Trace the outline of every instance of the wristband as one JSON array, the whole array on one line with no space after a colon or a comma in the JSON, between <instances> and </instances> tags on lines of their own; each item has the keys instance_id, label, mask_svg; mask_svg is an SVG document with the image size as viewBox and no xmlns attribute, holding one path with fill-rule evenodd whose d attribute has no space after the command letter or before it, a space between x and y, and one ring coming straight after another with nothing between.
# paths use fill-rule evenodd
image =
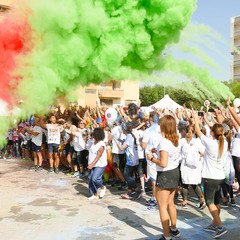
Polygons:
<instances>
[{"instance_id":1,"label":"wristband","mask_svg":"<svg viewBox=\"0 0 240 240\"><path fill-rule=\"evenodd\" d=\"M153 156L150 160L152 162L154 158Z\"/></svg>"}]
</instances>

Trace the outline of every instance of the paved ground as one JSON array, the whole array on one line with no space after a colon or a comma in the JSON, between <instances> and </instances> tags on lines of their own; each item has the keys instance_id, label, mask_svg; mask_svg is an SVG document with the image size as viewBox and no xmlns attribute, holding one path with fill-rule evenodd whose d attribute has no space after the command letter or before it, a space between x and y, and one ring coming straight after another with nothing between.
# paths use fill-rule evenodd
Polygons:
<instances>
[{"instance_id":1,"label":"paved ground","mask_svg":"<svg viewBox=\"0 0 240 240\"><path fill-rule=\"evenodd\" d=\"M8 159L6 160L0 160L0 239L5 240L76 240L98 239L108 240L112 239L127 240L158 239L162 231L157 210L147 210L145 202L150 196L145 196L139 200L125 200L120 198L120 192L113 187L108 187L107 192L104 198L91 201L87 200L87 186L86 181L65 176L63 173L55 174L48 174L44 169L41 173L28 170L32 163L14 159ZM180 239L202 240L211 239L211 235L202 231L202 227L210 223L210 217L207 209L200 211L196 209L194 201L191 200L189 209L185 210L178 207L178 227L180 228L182 235ZM240 221L240 197L236 197L237 206L223 209L221 215L225 225L230 232L220 239L230 240L240 239L239 231Z\"/></svg>"}]
</instances>

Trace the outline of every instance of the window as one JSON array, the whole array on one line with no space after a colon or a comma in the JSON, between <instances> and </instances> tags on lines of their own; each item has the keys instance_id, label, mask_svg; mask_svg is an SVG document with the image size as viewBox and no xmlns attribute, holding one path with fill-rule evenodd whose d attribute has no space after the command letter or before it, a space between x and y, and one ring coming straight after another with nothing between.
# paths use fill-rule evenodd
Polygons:
<instances>
[{"instance_id":1,"label":"window","mask_svg":"<svg viewBox=\"0 0 240 240\"><path fill-rule=\"evenodd\" d=\"M88 94L96 94L96 89L85 89L85 93Z\"/></svg>"},{"instance_id":2,"label":"window","mask_svg":"<svg viewBox=\"0 0 240 240\"><path fill-rule=\"evenodd\" d=\"M108 106L112 106L113 104L113 100L111 99L100 99L100 104L104 103Z\"/></svg>"}]
</instances>

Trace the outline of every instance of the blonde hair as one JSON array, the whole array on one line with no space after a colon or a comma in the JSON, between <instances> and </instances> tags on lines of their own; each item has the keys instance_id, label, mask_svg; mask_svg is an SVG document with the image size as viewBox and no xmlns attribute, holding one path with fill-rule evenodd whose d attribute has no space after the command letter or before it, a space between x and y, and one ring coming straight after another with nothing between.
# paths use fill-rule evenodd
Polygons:
<instances>
[{"instance_id":1,"label":"blonde hair","mask_svg":"<svg viewBox=\"0 0 240 240\"><path fill-rule=\"evenodd\" d=\"M179 143L179 135L177 133L177 125L176 121L174 117L170 115L166 115L162 117L160 121L160 125L161 131L166 139L170 140L175 147L177 147Z\"/></svg>"},{"instance_id":2,"label":"blonde hair","mask_svg":"<svg viewBox=\"0 0 240 240\"><path fill-rule=\"evenodd\" d=\"M223 152L224 146L224 130L222 125L217 123L213 125L212 130L213 133L215 138L219 141L219 157L221 158Z\"/></svg>"}]
</instances>

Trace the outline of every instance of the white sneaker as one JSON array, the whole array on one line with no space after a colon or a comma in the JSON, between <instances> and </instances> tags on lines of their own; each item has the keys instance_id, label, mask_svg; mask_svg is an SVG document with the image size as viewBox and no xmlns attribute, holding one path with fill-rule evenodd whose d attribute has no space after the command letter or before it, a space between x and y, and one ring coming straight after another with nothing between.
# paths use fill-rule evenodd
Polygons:
<instances>
[{"instance_id":1,"label":"white sneaker","mask_svg":"<svg viewBox=\"0 0 240 240\"><path fill-rule=\"evenodd\" d=\"M105 196L106 190L106 186L103 186L103 189L99 188L98 191L99 198L103 198L104 194Z\"/></svg>"},{"instance_id":2,"label":"white sneaker","mask_svg":"<svg viewBox=\"0 0 240 240\"><path fill-rule=\"evenodd\" d=\"M74 174L70 177L75 178L79 176L79 172L74 172Z\"/></svg>"},{"instance_id":3,"label":"white sneaker","mask_svg":"<svg viewBox=\"0 0 240 240\"><path fill-rule=\"evenodd\" d=\"M97 198L99 197L95 195L91 195L93 196L86 198L89 200L99 199Z\"/></svg>"}]
</instances>

